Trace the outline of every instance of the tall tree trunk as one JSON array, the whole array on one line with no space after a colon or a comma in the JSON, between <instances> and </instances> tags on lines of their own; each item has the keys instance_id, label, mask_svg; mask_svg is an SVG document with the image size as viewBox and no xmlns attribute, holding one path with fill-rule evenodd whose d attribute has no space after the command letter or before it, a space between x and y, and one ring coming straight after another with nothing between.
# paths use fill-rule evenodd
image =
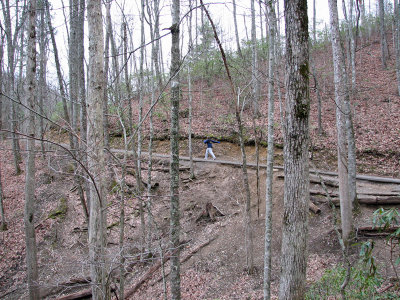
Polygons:
<instances>
[{"instance_id":1,"label":"tall tree trunk","mask_svg":"<svg viewBox=\"0 0 400 300\"><path fill-rule=\"evenodd\" d=\"M4 198L3 194L2 177L1 164L0 166L0 215L1 219L0 228L0 232L2 231L6 231L7 229L7 223L6 221L4 207L3 202Z\"/></svg>"},{"instance_id":2,"label":"tall tree trunk","mask_svg":"<svg viewBox=\"0 0 400 300\"><path fill-rule=\"evenodd\" d=\"M349 181L350 166L347 161L351 159L349 156L349 137L351 133L349 131L349 124L350 120L346 120L346 115L351 117L349 107L349 95L347 81L347 77L343 45L340 39L339 23L338 19L337 4L336 0L329 0L329 5L330 13L332 46L334 70L335 92L336 116L337 129L338 159L339 187L340 206L341 212L342 238L344 245L344 258L347 264L347 269L345 279L341 287L342 298L345 297L345 289L350 277L350 265L347 256L351 236L353 231L352 212L352 201L351 197L353 192L351 190L353 182Z\"/></svg>"},{"instance_id":3,"label":"tall tree trunk","mask_svg":"<svg viewBox=\"0 0 400 300\"><path fill-rule=\"evenodd\" d=\"M190 163L190 178L193 179L195 178L194 169L193 157L192 140L192 102L193 98L192 91L191 68L191 60L188 65L188 100L189 114L188 143ZM193 48L192 27L192 2L190 2L190 6L189 9L190 9L188 26L189 36L189 48L191 49ZM192 61L192 56L190 53L190 57Z\"/></svg>"},{"instance_id":4,"label":"tall tree trunk","mask_svg":"<svg viewBox=\"0 0 400 300\"><path fill-rule=\"evenodd\" d=\"M8 74L15 74L15 55L18 35L23 25L25 11L25 7L23 7L23 11L20 23L16 23L15 26L14 33L11 21L11 9L10 5L9 0L1 0L2 7L4 20L4 25L6 34ZM13 157L14 167L16 175L21 174L21 169L19 165L21 161L21 156L19 150L20 149L19 142L17 135L19 129L18 122L18 109L17 104L13 101L11 105L11 119L12 143ZM16 100L17 94L15 90L15 80L14 76L9 76L9 85L8 89L10 93L10 97ZM17 15L16 22L18 22L19 18ZM18 7L14 10L18 12Z\"/></svg>"},{"instance_id":5,"label":"tall tree trunk","mask_svg":"<svg viewBox=\"0 0 400 300\"><path fill-rule=\"evenodd\" d=\"M256 26L255 4L255 0L251 0L251 34L252 56L252 84L253 92L252 90L253 96L253 112L256 117L260 114L259 109L259 104L260 92L258 70L258 49L257 45Z\"/></svg>"},{"instance_id":6,"label":"tall tree trunk","mask_svg":"<svg viewBox=\"0 0 400 300\"><path fill-rule=\"evenodd\" d=\"M61 100L62 100L64 116L64 120L68 125L69 127L70 123L70 118L68 110L67 99L67 97L64 86L62 73L61 68L56 41L54 32L54 28L52 27L50 11L49 4L48 0L43 0L45 1L45 5L48 30L49 30L53 49L55 64L56 68L57 76L60 92ZM71 130L69 135L70 139L70 145L72 145L72 135Z\"/></svg>"},{"instance_id":7,"label":"tall tree trunk","mask_svg":"<svg viewBox=\"0 0 400 300\"><path fill-rule=\"evenodd\" d=\"M286 92L286 109L284 143L284 171L285 175L284 192L284 206L282 236L281 272L279 295L279 299L304 299L305 293L307 258L308 211L309 203L309 163L308 159L309 139L309 112L310 108L309 85L309 50L307 4L307 0L284 0L285 12L286 60L286 74L285 78Z\"/></svg>"},{"instance_id":8,"label":"tall tree trunk","mask_svg":"<svg viewBox=\"0 0 400 300\"><path fill-rule=\"evenodd\" d=\"M87 167L87 112L85 76L85 60L84 37L84 25L86 5L85 0L79 0L79 4L80 6L79 10L78 33L77 37L78 49L78 74L80 106L81 106L80 117L80 134L81 142L80 146L81 156L82 163ZM83 183L81 179L79 184L83 184L86 194L86 199L90 199L90 185L88 179ZM87 204L83 195L81 197L82 204L84 205L84 209L86 217L88 218L88 213ZM83 177L82 171L80 175ZM83 193L83 189L81 192Z\"/></svg>"},{"instance_id":9,"label":"tall tree trunk","mask_svg":"<svg viewBox=\"0 0 400 300\"><path fill-rule=\"evenodd\" d=\"M271 262L272 254L271 250L272 232L272 213L273 203L272 199L273 175L274 151L274 92L274 84L275 76L274 72L275 64L275 48L276 26L276 18L274 6L275 4L273 0L269 0L267 4L269 29L268 35L269 39L269 63L268 76L269 80L268 85L268 138L267 161L266 190L265 224L265 242L264 265L264 283L263 287L264 293L264 300L271 299L271 291L270 287L271 281Z\"/></svg>"},{"instance_id":10,"label":"tall tree trunk","mask_svg":"<svg viewBox=\"0 0 400 300\"><path fill-rule=\"evenodd\" d=\"M3 73L4 59L3 61L4 55L4 47L5 34L2 33L4 32L0 32L0 140L2 140L5 138L5 134L2 130L4 126L3 103L4 99L2 94L4 93L5 85L3 79ZM0 21L0 26L2 26L1 22Z\"/></svg>"},{"instance_id":11,"label":"tall tree trunk","mask_svg":"<svg viewBox=\"0 0 400 300\"><path fill-rule=\"evenodd\" d=\"M236 6L236 1L234 0L232 0L233 10L233 16L235 32L236 42L237 46L237 50L240 56L242 56L241 48L240 45L240 41L238 31L237 19Z\"/></svg>"},{"instance_id":12,"label":"tall tree trunk","mask_svg":"<svg viewBox=\"0 0 400 300\"><path fill-rule=\"evenodd\" d=\"M315 69L315 59L312 57L310 57L311 65L312 72L315 84L315 88L317 96L317 109L318 113L317 116L318 130L318 134L321 135L323 134L322 121L322 104L320 91L319 86L319 82L317 79L317 75ZM316 2L317 1L313 0L313 41L311 42L315 43L317 42L316 37Z\"/></svg>"},{"instance_id":13,"label":"tall tree trunk","mask_svg":"<svg viewBox=\"0 0 400 300\"><path fill-rule=\"evenodd\" d=\"M387 69L387 60L389 57L389 50L386 36L385 27L385 18L384 1L382 0L378 0L379 6L379 20L380 30L381 46L382 64L385 69Z\"/></svg>"},{"instance_id":14,"label":"tall tree trunk","mask_svg":"<svg viewBox=\"0 0 400 300\"><path fill-rule=\"evenodd\" d=\"M111 16L111 1L106 4L106 23L105 52L104 77L105 82L103 112L103 118L104 142L106 150L110 148L109 116L109 91L112 91L110 95L114 95L114 102L116 106L121 105L120 100L121 102L120 82L120 73L118 59L118 55L114 39ZM107 167L107 175L105 184L108 188L111 183L115 181L115 174L113 168L112 157L108 150L105 154L105 158ZM110 62L110 57L112 58L113 66L113 72L110 72L109 68ZM109 86L109 74L115 76ZM112 83L115 82L116 89L112 90ZM125 114L121 115L125 123L126 118ZM111 45L111 57L110 54L110 43Z\"/></svg>"},{"instance_id":15,"label":"tall tree trunk","mask_svg":"<svg viewBox=\"0 0 400 300\"><path fill-rule=\"evenodd\" d=\"M347 244L352 230L352 202L350 198L350 191L348 173L348 145L345 114L349 113L344 102L348 102L349 95L347 81L346 69L344 58L344 54L343 45L340 38L336 0L329 0L330 10L332 44L334 68L335 91L336 113L336 117L338 136L338 159L339 181L339 190L341 206L342 226L342 231L343 239Z\"/></svg>"},{"instance_id":16,"label":"tall tree trunk","mask_svg":"<svg viewBox=\"0 0 400 300\"><path fill-rule=\"evenodd\" d=\"M77 37L78 33L79 0L70 0L70 29L68 57L69 69L69 92L70 106L71 123L73 134L71 149L77 153L78 147L78 141L77 136L78 132L77 127L79 110L78 99L79 84L78 81L78 55L79 51L78 46L78 41Z\"/></svg>"},{"instance_id":17,"label":"tall tree trunk","mask_svg":"<svg viewBox=\"0 0 400 300\"><path fill-rule=\"evenodd\" d=\"M106 23L105 48L104 52L105 56L104 63L104 68L105 86L104 93L103 116L104 140L105 148L110 148L109 139L110 139L109 135L108 108L108 88L109 90L108 84L109 72L110 50L110 37L112 29L111 18L111 2L107 2L105 6L106 6ZM131 115L130 118L131 120Z\"/></svg>"},{"instance_id":18,"label":"tall tree trunk","mask_svg":"<svg viewBox=\"0 0 400 300\"><path fill-rule=\"evenodd\" d=\"M140 56L139 79L139 110L138 121L139 125L138 130L137 147L137 153L138 161L137 159L138 169L138 176L141 182L141 167L142 135L142 126L144 98L144 64L145 56L144 58L145 42L145 30L144 26L145 12L145 4L144 0L141 0L141 43ZM143 260L145 245L146 229L145 224L143 204L143 199L141 196L141 188L142 187L138 186L139 197L139 205L141 225L141 260Z\"/></svg>"},{"instance_id":19,"label":"tall tree trunk","mask_svg":"<svg viewBox=\"0 0 400 300\"><path fill-rule=\"evenodd\" d=\"M119 295L120 299L124 299L125 279L125 271L126 273L125 264L125 251L124 247L125 225L125 202L126 194L125 196L126 184L126 171L128 151L128 145L126 128L123 119L122 115L123 108L121 104L118 114L119 116L119 121L122 128L124 143L124 151L122 163L120 166L121 168L120 193L120 217L119 224L120 228L119 237L119 246L120 264L119 268L120 272L119 281Z\"/></svg>"},{"instance_id":20,"label":"tall tree trunk","mask_svg":"<svg viewBox=\"0 0 400 300\"><path fill-rule=\"evenodd\" d=\"M35 228L34 208L35 200L35 117L34 113L35 107L36 83L36 0L31 0L29 6L28 42L27 53L26 78L26 88L27 105L30 110L28 113L28 125L25 133L29 137L27 143L27 152L25 186L25 204L24 219L25 229L26 251L27 277L29 295L29 299L34 300L39 299L38 270Z\"/></svg>"},{"instance_id":21,"label":"tall tree trunk","mask_svg":"<svg viewBox=\"0 0 400 300\"><path fill-rule=\"evenodd\" d=\"M106 259L105 254L106 230L106 222L104 212L107 204L104 188L104 155L103 151L104 147L103 128L104 67L104 50L102 18L101 4L101 0L88 0L87 4L89 39L89 75L88 98L88 127L87 131L88 135L88 168L93 179L91 183L90 198L89 239L89 252L90 268L92 283L92 295L93 299L110 299L109 286L106 274Z\"/></svg>"},{"instance_id":22,"label":"tall tree trunk","mask_svg":"<svg viewBox=\"0 0 400 300\"><path fill-rule=\"evenodd\" d=\"M254 254L252 221L251 214L251 198L249 182L248 178L247 165L247 161L244 142L244 128L242 120L242 116L240 96L240 90L239 88L237 94L236 113L235 111L239 138L242 157L242 170L243 186L245 190L246 195L245 206L244 223L245 227L245 237L246 259L246 264L247 272L251 275L254 271Z\"/></svg>"},{"instance_id":23,"label":"tall tree trunk","mask_svg":"<svg viewBox=\"0 0 400 300\"><path fill-rule=\"evenodd\" d=\"M395 46L396 63L396 67L397 83L398 95L400 95L400 13L399 4L398 0L394 0L394 24L395 30L394 34Z\"/></svg>"},{"instance_id":24,"label":"tall tree trunk","mask_svg":"<svg viewBox=\"0 0 400 300\"><path fill-rule=\"evenodd\" d=\"M69 93L71 108L70 110L72 131L72 139L71 150L75 153L76 157L82 160L80 148L80 144L78 138L78 121L80 117L81 109L81 102L79 99L80 89L84 82L80 82L81 76L79 72L84 70L81 59L83 59L82 55L83 47L83 28L79 27L85 25L80 21L84 21L82 16L80 0L71 0L70 13L70 26L69 49ZM80 200L86 219L88 215L87 207L84 195L84 191L82 186L81 171L77 162L74 162L74 181L77 188ZM86 138L85 134L81 133L81 137ZM83 99L85 106L86 106L85 100Z\"/></svg>"},{"instance_id":25,"label":"tall tree trunk","mask_svg":"<svg viewBox=\"0 0 400 300\"><path fill-rule=\"evenodd\" d=\"M180 216L179 193L179 113L180 91L180 78L179 74L180 66L180 53L179 49L180 31L180 0L172 0L172 24L170 28L172 40L171 45L171 67L170 71L171 83L171 122L170 143L171 151L170 174L170 226L171 252L176 250L176 254L171 257L171 275L170 279L171 295L171 299L176 300L181 299L180 280Z\"/></svg>"},{"instance_id":26,"label":"tall tree trunk","mask_svg":"<svg viewBox=\"0 0 400 300\"><path fill-rule=\"evenodd\" d=\"M46 80L47 52L48 42L45 18L44 1L39 1L40 17L40 38L39 36L40 41L39 46L40 50L39 65L39 83L38 94L39 102L38 100L39 106L39 111L41 115L39 122L39 129L41 141L42 156L45 160L46 154L45 147L43 139L44 139L44 120L43 116L45 115L44 110L44 99L46 95L47 84Z\"/></svg>"}]
</instances>

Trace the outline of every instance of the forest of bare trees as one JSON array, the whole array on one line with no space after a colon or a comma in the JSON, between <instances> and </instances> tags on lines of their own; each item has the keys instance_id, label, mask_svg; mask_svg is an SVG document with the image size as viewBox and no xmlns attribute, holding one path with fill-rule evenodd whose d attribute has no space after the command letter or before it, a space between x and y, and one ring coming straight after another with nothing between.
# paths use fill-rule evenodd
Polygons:
<instances>
[{"instance_id":1,"label":"forest of bare trees","mask_svg":"<svg viewBox=\"0 0 400 300\"><path fill-rule=\"evenodd\" d=\"M172 0L165 3L159 0L115 1L86 0L54 1L0 0L0 152L10 153L10 168L0 163L0 232L13 232L6 194L9 177L24 176L23 211L25 289L15 296L7 290L1 290L0 297L39 299L54 297L61 299L135 299L134 294L159 272L163 299L184 299L187 294L181 287L189 280L182 265L214 240L208 233L208 240L200 242L186 228L189 199L185 193L188 185L202 183L198 154L203 151L203 139L212 138L239 146L234 161L241 168L239 173L227 172L226 178L217 177L216 185L191 195L195 200L212 191L200 213L190 215L198 225L225 216L224 209L212 202L217 195L227 192L229 201L240 205L237 235L241 236L241 264L239 273L262 278L260 291L264 299L308 299L309 233L310 198L315 140L324 139L331 125L334 138L330 143L333 169L337 171L339 216L334 215L335 240L340 246L339 264L345 269L338 294L348 300L354 264L355 218L359 212L358 155L355 133L359 109L354 103L362 93L360 69L363 61L362 50L379 40L381 69L395 73L395 94L383 104L399 101L400 89L400 20L399 1L389 1L337 0L321 1L293 0L239 1ZM58 289L58 282L51 289L41 283L47 275L45 259L41 257L43 240L35 237L46 221L41 206L47 199L41 196L41 168L70 179L68 193L76 195L77 217L72 229L85 235L79 243L85 258L79 269L85 269L82 288L74 290ZM276 169L280 165L284 181L279 195L281 219L276 225L277 194ZM217 190L233 174L238 177L234 191ZM168 141L163 162L156 152L160 141ZM328 53L324 59L332 71L328 72L321 67L321 52ZM162 190L158 182L165 179L170 184ZM327 193L334 212L336 207ZM277 150L283 158L277 162ZM163 215L156 209L162 204ZM188 166L181 163L187 156Z\"/></svg>"}]
</instances>

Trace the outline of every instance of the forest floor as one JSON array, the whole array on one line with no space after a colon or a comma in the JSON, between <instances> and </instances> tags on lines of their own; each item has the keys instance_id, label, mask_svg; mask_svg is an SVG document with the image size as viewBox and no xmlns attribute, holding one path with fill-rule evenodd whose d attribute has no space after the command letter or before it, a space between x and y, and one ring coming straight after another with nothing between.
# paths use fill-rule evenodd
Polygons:
<instances>
[{"instance_id":1,"label":"forest floor","mask_svg":"<svg viewBox=\"0 0 400 300\"><path fill-rule=\"evenodd\" d=\"M254 233L254 259L256 270L251 276L245 271L244 204L245 194L242 187L242 172L239 167L215 161L195 162L195 180L189 179L188 161L181 161L180 186L182 258L182 299L262 299L262 288L264 243L265 177L265 169L260 172L260 193L257 197L255 168L248 168L252 195L252 222ZM53 148L44 161L38 152L36 179L36 224L41 293L43 298L52 299L90 287L87 241L87 225L73 179L73 163L64 151ZM357 55L357 88L353 101L358 173L400 178L400 98L397 94L395 64L394 57L389 61L387 70L381 67L380 46L377 38L363 41ZM0 299L27 299L23 214L24 210L24 173L14 176L10 142L0 142L0 158L5 210L9 230L0 232ZM129 291L160 259L160 248L168 254L169 222L169 187L168 158L155 158L152 181L160 184L145 201L152 200L151 209L156 225L151 226L151 243L142 263L139 258L142 245L140 235L141 229L137 197L129 195L126 202L125 250L126 262L130 267L125 289ZM209 135L223 142L213 148L218 160L241 162L241 155L235 135L236 126L229 87L220 75L210 86L200 80L194 84L192 129L195 137L193 153L196 158L203 158L205 149L201 139ZM311 89L310 135L312 140L313 160L318 170L333 171L337 170L336 147L335 108L330 46L326 44L314 55L322 98L322 115L323 135L317 133L317 105L315 89ZM320 278L325 270L338 265L342 261L340 247L334 230L331 210L323 197L314 202L322 212L309 214L309 248L307 283L311 284ZM282 171L278 169L274 174L273 197L272 285L273 295L277 294L280 270L280 242L283 201L283 188ZM110 270L118 266L119 253L118 239L119 201L118 190L109 190L107 215L108 233L107 255L111 263ZM163 98L154 110L155 135L161 140L155 143L153 152L169 154L169 102ZM395 275L390 260L390 245L382 237L369 237L375 241L375 255L383 277L388 280ZM162 299L163 289L160 268L132 295L131 299ZM246 140L251 144L254 124L262 129L264 140L266 135L267 100L259 104L262 117L254 121L250 110L245 111L243 119L246 130ZM385 194L400 190L398 184L380 184L358 181L358 190ZM356 227L371 225L373 211L379 207L375 205L362 205L355 221ZM181 109L181 136L187 136L188 120L187 94L184 88ZM219 209L224 216L196 221L209 202ZM279 100L275 103L275 138L277 145L283 144L280 123ZM255 146L247 146L246 151L249 162L255 161ZM283 165L282 149L277 148L275 153L276 165ZM111 120L111 133L118 135L117 120ZM187 141L181 140L181 155L187 155ZM260 153L261 163L265 163L266 149L262 148ZM278 74L279 86L283 88L283 74ZM113 138L113 147L121 146L118 138ZM143 137L148 136L148 125L145 121ZM358 249L354 249L353 261L358 259ZM128 175L128 183L134 184L134 176ZM266 83L261 94L264 99L266 94ZM116 179L120 177L120 170L115 169ZM320 189L319 185L312 184L313 189ZM56 141L56 135L53 131L52 141ZM136 101L133 110L138 112ZM359 241L364 241L365 237L359 236ZM147 180L145 169L142 177ZM250 82L248 77L241 82ZM168 273L168 262L164 272ZM66 142L63 136L59 142ZM119 286L114 281L111 286ZM148 167L145 161L142 168Z\"/></svg>"},{"instance_id":2,"label":"forest floor","mask_svg":"<svg viewBox=\"0 0 400 300\"><path fill-rule=\"evenodd\" d=\"M262 299L263 258L264 252L265 169L260 170L260 206L257 202L255 168L249 168L249 177L252 193L252 221L254 236L254 251L255 273L249 276L246 271L244 212L245 195L242 186L242 172L240 167L219 162L224 161L240 162L240 148L236 145L224 142L215 146L216 161L195 162L195 180L189 180L188 161L181 161L180 183L182 258L182 299ZM90 287L85 281L89 275L87 255L87 226L71 174L71 161L59 152L45 163L39 158L37 162L37 187L36 222L41 294L43 298L53 299ZM23 299L27 297L26 292L23 214L24 174L13 177L11 152L6 150L7 144L3 143L1 161L8 231L1 232L0 255L0 295L2 299ZM132 196L127 199L127 218L125 242L126 263L132 266L125 285L128 292L160 258L160 245L165 253L168 247L169 209L169 186L168 159L156 157L152 180L160 185L153 191L151 208L157 228L152 227L152 243L143 262L139 261L141 224L137 209L138 199ZM314 202L322 211L317 214L309 212L309 254L307 278L308 284L317 281L326 269L336 266L342 261L341 252L333 226L331 209L323 198ZM283 171L277 169L274 173L272 264L272 292L276 297L279 280L281 221L283 206ZM161 299L163 295L163 284L160 268L150 276L129 299ZM377 260L385 273L384 278L393 277L393 271L390 265L390 248L382 238L375 238ZM113 268L117 267L119 226L109 226L107 252ZM400 186L393 184L379 184L358 180L358 190L389 193ZM117 224L119 216L117 192L109 195L108 225ZM376 207L363 205L355 221L356 227L371 225L371 216ZM197 220L209 201L224 214L212 220L206 218ZM155 142L155 152L167 154L170 144L166 141ZM194 157L203 159L204 149L201 140L196 139ZM248 146L247 151L250 162L254 161L254 147ZM276 150L276 160L279 165L282 158L281 149ZM186 146L183 142L181 155L186 155ZM261 148L261 157L265 157L265 148ZM56 211L61 212L53 218L49 216ZM128 175L128 182L134 182L133 176ZM320 189L318 184L312 184L312 189ZM357 250L355 250L353 260L357 260ZM170 270L166 262L166 274ZM143 179L147 176L144 170ZM366 240L361 236L359 241Z\"/></svg>"}]
</instances>

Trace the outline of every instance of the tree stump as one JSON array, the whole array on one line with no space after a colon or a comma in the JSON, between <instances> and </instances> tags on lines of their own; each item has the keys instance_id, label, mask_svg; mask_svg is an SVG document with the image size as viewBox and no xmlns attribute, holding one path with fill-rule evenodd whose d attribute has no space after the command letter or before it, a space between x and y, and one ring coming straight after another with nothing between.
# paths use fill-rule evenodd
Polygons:
<instances>
[{"instance_id":1,"label":"tree stump","mask_svg":"<svg viewBox=\"0 0 400 300\"><path fill-rule=\"evenodd\" d=\"M215 206L210 202L208 202L205 208L201 213L196 219L196 222L204 221L209 222L214 222L216 219L216 217L220 217L225 215Z\"/></svg>"}]
</instances>

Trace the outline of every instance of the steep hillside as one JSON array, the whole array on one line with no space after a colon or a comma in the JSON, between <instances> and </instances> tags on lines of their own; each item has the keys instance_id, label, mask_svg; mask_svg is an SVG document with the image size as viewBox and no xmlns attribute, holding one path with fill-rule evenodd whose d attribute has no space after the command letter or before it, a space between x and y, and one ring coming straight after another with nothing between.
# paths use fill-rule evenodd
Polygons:
<instances>
[{"instance_id":1,"label":"steep hillside","mask_svg":"<svg viewBox=\"0 0 400 300\"><path fill-rule=\"evenodd\" d=\"M262 299L265 174L261 168L259 198L257 197L256 172L253 167L249 171L252 195L252 210L256 271L251 276L245 272L244 209L244 194L240 167L226 162L240 162L241 156L235 132L235 121L227 84L221 76L209 86L199 80L195 82L193 115L194 151L195 158L202 158L205 150L201 138L210 135L222 140L213 148L218 160L195 162L195 179L189 179L188 161L181 161L180 188L182 236L182 299ZM87 240L87 227L71 171L72 162L66 152L52 146L45 161L37 155L36 227L40 275L40 287L42 298L54 299L90 288ZM366 42L357 54L358 74L357 92L353 99L358 157L358 172L393 177L400 177L400 99L396 94L396 82L393 58L389 64L389 70L383 70L380 63L379 44L374 40ZM162 270L168 276L168 261L164 271L159 264L161 256L169 256L169 180L168 157L155 157L152 181L159 184L150 194L142 196L146 203L146 222L149 209L155 221L147 228L151 233L145 254L140 261L141 231L137 197L128 192L126 204L126 230L124 249L127 267L126 291L132 293L131 299L160 299L164 296ZM0 299L25 299L27 295L23 218L24 204L24 173L18 176L13 175L12 158L9 141L0 143L1 154L0 159L8 231L0 232ZM311 90L312 100L311 134L313 141L313 160L320 169L334 172L336 168L335 105L334 107L330 47L326 46L314 53L323 100L323 120L324 136L317 135L316 116L317 107L315 92ZM307 280L310 285L321 277L325 269L337 266L341 260L341 251L332 225L333 215L324 197L313 199L321 212L309 214L309 264ZM118 287L119 235L119 191L115 186L109 190L107 215L108 235L107 253L110 263L107 269L112 276L112 287ZM283 172L279 169L274 172L273 225L273 291L275 297L279 282L280 256L281 215L283 204ZM169 154L168 136L169 118L168 100L162 99L155 112L155 128L158 139L153 152ZM382 275L388 284L394 275L390 259L390 246L381 238L375 237L377 261L381 264ZM250 108L244 112L248 145L246 151L250 162L255 162L255 150L253 144L253 120ZM373 184L359 180L358 191L388 194L397 189L399 185ZM356 227L371 225L371 217L376 205L362 205L356 220ZM186 137L188 125L186 93L183 89L181 133ZM276 105L276 136L278 146L283 142L280 124L279 101ZM209 202L224 215L212 217L201 217ZM121 144L115 119L113 124L113 146ZM282 165L282 152L278 147L276 152L276 165ZM181 154L187 156L187 140L182 137ZM267 107L264 87L261 111L265 114ZM265 116L255 120L258 126L266 128ZM266 152L263 147L260 154L261 162L265 162ZM134 178L132 174L126 176L129 184L134 185ZM143 178L147 178L146 159L143 165ZM116 181L121 177L120 170L115 166ZM352 261L358 261L357 249L353 252ZM319 184L313 184L312 189L320 189ZM57 140L56 134L52 133L51 139ZM359 235L359 242L366 238ZM385 286L380 282L377 288ZM60 136L62 142L66 137Z\"/></svg>"}]
</instances>

